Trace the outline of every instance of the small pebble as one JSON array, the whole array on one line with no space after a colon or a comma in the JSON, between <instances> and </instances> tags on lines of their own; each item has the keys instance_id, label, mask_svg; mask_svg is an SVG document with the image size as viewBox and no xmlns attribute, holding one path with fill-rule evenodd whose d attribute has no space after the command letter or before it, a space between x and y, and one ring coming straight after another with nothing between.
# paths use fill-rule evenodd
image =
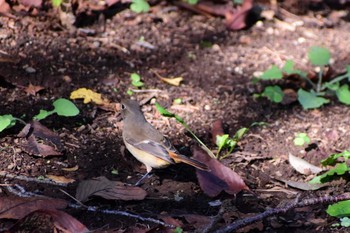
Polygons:
<instances>
[{"instance_id":1,"label":"small pebble","mask_svg":"<svg viewBox=\"0 0 350 233\"><path fill-rule=\"evenodd\" d=\"M25 70L27 73L34 73L37 71L32 67L26 67Z\"/></svg>"}]
</instances>

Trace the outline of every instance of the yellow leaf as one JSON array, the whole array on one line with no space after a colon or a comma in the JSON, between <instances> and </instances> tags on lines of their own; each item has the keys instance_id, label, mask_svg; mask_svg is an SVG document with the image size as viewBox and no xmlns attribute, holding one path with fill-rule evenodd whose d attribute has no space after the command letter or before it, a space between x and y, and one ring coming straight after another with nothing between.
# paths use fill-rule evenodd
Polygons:
<instances>
[{"instance_id":1,"label":"yellow leaf","mask_svg":"<svg viewBox=\"0 0 350 233\"><path fill-rule=\"evenodd\" d=\"M77 164L76 166L68 168L62 168L62 170L70 172L76 171L80 168L79 167Z\"/></svg>"},{"instance_id":2,"label":"yellow leaf","mask_svg":"<svg viewBox=\"0 0 350 233\"><path fill-rule=\"evenodd\" d=\"M171 85L178 86L179 86L181 82L183 79L182 77L171 78L167 78L161 77L161 80Z\"/></svg>"},{"instance_id":3,"label":"yellow leaf","mask_svg":"<svg viewBox=\"0 0 350 233\"><path fill-rule=\"evenodd\" d=\"M79 88L71 93L70 98L73 99L79 99L83 98L84 100L83 102L86 104L92 101L93 102L100 105L107 103L109 102L103 99L102 100L101 94L95 92L89 89L85 88Z\"/></svg>"},{"instance_id":4,"label":"yellow leaf","mask_svg":"<svg viewBox=\"0 0 350 233\"><path fill-rule=\"evenodd\" d=\"M66 184L74 182L76 180L69 178L67 178L63 176L50 175L46 175L46 177L52 180L57 183L61 183Z\"/></svg>"}]
</instances>

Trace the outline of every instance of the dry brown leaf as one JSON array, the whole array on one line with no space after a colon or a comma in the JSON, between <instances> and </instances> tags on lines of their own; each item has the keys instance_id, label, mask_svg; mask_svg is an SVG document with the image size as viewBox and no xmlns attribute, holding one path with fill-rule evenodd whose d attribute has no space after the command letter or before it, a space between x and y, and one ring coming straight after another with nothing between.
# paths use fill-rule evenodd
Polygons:
<instances>
[{"instance_id":1,"label":"dry brown leaf","mask_svg":"<svg viewBox=\"0 0 350 233\"><path fill-rule=\"evenodd\" d=\"M306 161L289 153L289 154L288 158L289 162L294 169L300 173L306 175L312 174L316 174L322 171L322 169L321 168L309 163Z\"/></svg>"},{"instance_id":2,"label":"dry brown leaf","mask_svg":"<svg viewBox=\"0 0 350 233\"><path fill-rule=\"evenodd\" d=\"M76 194L76 198L81 201L86 201L89 197L94 195L102 197L106 199L117 200L143 200L147 194L145 190L139 187L131 186L118 181L110 181L105 177L101 176L93 179L80 182L77 188Z\"/></svg>"},{"instance_id":3,"label":"dry brown leaf","mask_svg":"<svg viewBox=\"0 0 350 233\"><path fill-rule=\"evenodd\" d=\"M239 30L244 28L247 26L246 23L246 19L248 14L252 8L253 6L253 0L244 0L243 4L239 7L236 9L232 10L228 10L225 12L226 24L227 28L233 30Z\"/></svg>"},{"instance_id":4,"label":"dry brown leaf","mask_svg":"<svg viewBox=\"0 0 350 233\"><path fill-rule=\"evenodd\" d=\"M0 219L20 219L24 217L31 212L42 209L62 209L66 208L67 204L64 200L60 199L42 198L35 197L31 198L13 197L0 197Z\"/></svg>"},{"instance_id":5,"label":"dry brown leaf","mask_svg":"<svg viewBox=\"0 0 350 233\"><path fill-rule=\"evenodd\" d=\"M241 177L235 172L231 169L222 164L221 162L216 159L212 158L205 152L201 149L197 148L194 148L193 153L193 158L207 165L211 171L209 172L196 169L196 172L200 187L208 196L213 197L217 196L220 192L224 191L232 195L237 193L243 190L247 190L249 189L246 185Z\"/></svg>"},{"instance_id":6,"label":"dry brown leaf","mask_svg":"<svg viewBox=\"0 0 350 233\"><path fill-rule=\"evenodd\" d=\"M46 177L57 183L61 183L66 184L75 182L75 180L70 178L67 178L63 176L50 175L46 175Z\"/></svg>"},{"instance_id":7,"label":"dry brown leaf","mask_svg":"<svg viewBox=\"0 0 350 233\"><path fill-rule=\"evenodd\" d=\"M72 172L76 171L80 168L79 167L77 164L76 166L69 168L63 168L61 169L65 171Z\"/></svg>"},{"instance_id":8,"label":"dry brown leaf","mask_svg":"<svg viewBox=\"0 0 350 233\"><path fill-rule=\"evenodd\" d=\"M38 210L31 213L19 221L12 227L11 226L10 232L38 232L38 229L40 229L40 232L53 232L76 233L82 233L89 232L85 225L84 225L76 219L70 215L62 211L52 209L48 210Z\"/></svg>"},{"instance_id":9,"label":"dry brown leaf","mask_svg":"<svg viewBox=\"0 0 350 233\"><path fill-rule=\"evenodd\" d=\"M23 90L29 95L35 96L38 92L44 89L44 87L40 86L35 86L31 84L28 84L30 85Z\"/></svg>"},{"instance_id":10,"label":"dry brown leaf","mask_svg":"<svg viewBox=\"0 0 350 233\"><path fill-rule=\"evenodd\" d=\"M161 77L160 79L165 82L171 85L177 86L181 85L180 84L183 80L183 78L181 77L169 78Z\"/></svg>"},{"instance_id":11,"label":"dry brown leaf","mask_svg":"<svg viewBox=\"0 0 350 233\"><path fill-rule=\"evenodd\" d=\"M27 124L21 131L17 136L23 138L25 138L19 142L24 151L30 154L44 157L62 155L57 149L62 149L63 147L60 141L60 137L55 133L37 121L33 121ZM38 142L37 137L43 139L46 144Z\"/></svg>"}]
</instances>

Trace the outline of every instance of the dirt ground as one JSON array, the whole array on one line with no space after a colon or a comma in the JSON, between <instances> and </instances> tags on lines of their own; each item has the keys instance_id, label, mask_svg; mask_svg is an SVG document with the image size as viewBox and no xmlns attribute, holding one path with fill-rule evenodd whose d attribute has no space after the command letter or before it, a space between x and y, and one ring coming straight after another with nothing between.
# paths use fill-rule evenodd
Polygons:
<instances>
[{"instance_id":1,"label":"dirt ground","mask_svg":"<svg viewBox=\"0 0 350 233\"><path fill-rule=\"evenodd\" d=\"M265 122L269 124L252 128L239 144L239 148L222 162L236 171L244 180L254 194L233 196L224 193L214 198L207 197L198 186L194 169L185 165L178 165L156 171L151 178L145 180L141 187L147 191L147 199L140 201L114 201L94 198L84 204L129 212L139 215L159 219L169 216L180 221L185 232L202 232L201 228L185 220L187 215L216 216L221 206L209 205L214 201L221 201L226 207L225 213L219 218L215 227L222 227L237 219L247 217L294 200L298 196L302 199L349 192L348 183L342 181L317 191L303 191L289 187L273 178L296 181L310 180L312 176L302 175L295 171L288 162L289 152L316 165L331 153L342 151L350 148L350 108L334 101L318 110L305 111L296 103L285 105L271 103L264 99L254 99L253 94L262 90L261 85L251 83L256 72L265 70L273 64L282 65L288 58L296 61L298 68L313 69L307 62L307 52L310 46L321 45L331 49L333 67L339 73L344 71L345 65L350 64L350 25L346 18L332 21L331 15L338 14L341 10L314 11L309 9L302 16L282 11L283 20L260 20L250 28L240 31L228 31L221 18L198 15L167 3L162 3L153 7L150 13L136 14L127 9L106 20L103 25L96 23L88 27L98 29L97 35L72 34L58 26L59 22L55 14L44 12L35 16L23 15L18 20L0 16L0 55L9 59L0 61L0 115L10 114L28 121L42 109L51 109L52 101L58 98L69 98L71 92L82 87L89 88L101 94L112 102L118 102L123 98L133 98L141 101L152 97L172 111L183 117L194 132L212 149L217 148L211 141L210 131L214 120L222 119L226 132L232 135L241 127L248 127L255 122ZM73 100L80 110L79 116L68 118L53 115L42 121L44 125L58 133L64 146L63 155L46 158L31 155L23 151L16 136L23 126L19 124L0 133L0 170L9 174L35 178L51 174L73 179L77 181L65 187L37 182L0 177L0 184L21 184L27 191L74 202L61 189L74 196L79 181L99 176L105 176L112 180L133 184L145 173L145 167L133 158L125 149L122 139L118 113L103 110L92 104L85 104L80 100ZM338 220L325 214L326 204L296 209L280 216L270 217L242 231L285 232L337 232L346 230L330 227ZM154 232L165 231L156 224L125 217L91 212L70 208L65 211L75 217L91 230L111 232L130 232L134 229L145 229ZM191 154L191 147L196 144L181 125L160 115L151 100L141 107L147 119L165 134L182 153ZM140 73L146 91L134 93L131 97L125 93L131 86L130 76L132 72ZM299 132L306 132L312 140L312 146L298 147L293 144L294 135ZM155 70L164 77L182 76L184 80L180 86L172 86L161 81L151 70ZM24 90L30 84L45 87L36 96L28 95ZM65 171L61 168L78 166L77 171ZM0 196L14 195L1 188ZM172 102L181 97L183 104L177 106ZM152 46L139 45L140 37ZM1 224L2 229L14 221L6 221ZM269 4L260 6L268 10Z\"/></svg>"}]
</instances>

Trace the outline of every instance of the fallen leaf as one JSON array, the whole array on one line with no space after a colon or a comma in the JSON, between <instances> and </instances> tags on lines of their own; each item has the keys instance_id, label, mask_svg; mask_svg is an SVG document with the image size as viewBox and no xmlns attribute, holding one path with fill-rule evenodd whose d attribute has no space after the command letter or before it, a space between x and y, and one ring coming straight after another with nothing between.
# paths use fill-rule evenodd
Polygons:
<instances>
[{"instance_id":1,"label":"fallen leaf","mask_svg":"<svg viewBox=\"0 0 350 233\"><path fill-rule=\"evenodd\" d=\"M35 96L36 94L37 93L45 88L41 86L35 86L31 84L29 84L29 86L24 89L25 92L30 95Z\"/></svg>"},{"instance_id":2,"label":"fallen leaf","mask_svg":"<svg viewBox=\"0 0 350 233\"><path fill-rule=\"evenodd\" d=\"M63 168L61 169L65 171L72 172L76 171L80 168L79 167L77 164L76 166L69 168Z\"/></svg>"},{"instance_id":3,"label":"fallen leaf","mask_svg":"<svg viewBox=\"0 0 350 233\"><path fill-rule=\"evenodd\" d=\"M30 154L43 157L61 155L61 153L57 150L61 150L63 147L60 140L60 137L55 133L37 121L33 121L27 124L21 131L17 136L24 139L19 142L24 151ZM46 144L38 142L37 137L43 139ZM46 145L50 143L52 145Z\"/></svg>"},{"instance_id":4,"label":"fallen leaf","mask_svg":"<svg viewBox=\"0 0 350 233\"><path fill-rule=\"evenodd\" d=\"M54 232L77 233L82 233L89 232L88 228L76 219L70 215L62 211L57 210L53 209L46 209L44 210L38 210L31 213L19 221L12 227L11 226L10 232L38 232L38 229L40 229L40 232Z\"/></svg>"},{"instance_id":5,"label":"fallen leaf","mask_svg":"<svg viewBox=\"0 0 350 233\"><path fill-rule=\"evenodd\" d=\"M75 180L70 178L67 178L63 176L50 175L46 175L46 177L57 183L61 183L66 184L75 182Z\"/></svg>"},{"instance_id":6,"label":"fallen leaf","mask_svg":"<svg viewBox=\"0 0 350 233\"><path fill-rule=\"evenodd\" d=\"M311 164L304 160L295 156L290 153L289 154L289 158L288 156L289 162L294 169L300 173L306 175L312 174L316 174L322 171L322 169L321 168Z\"/></svg>"},{"instance_id":7,"label":"fallen leaf","mask_svg":"<svg viewBox=\"0 0 350 233\"><path fill-rule=\"evenodd\" d=\"M28 138L21 141L20 140L20 145L24 151L28 153L29 154L44 157L44 158L50 156L57 156L62 154L53 147L49 145L46 145L42 143L37 142L37 141L34 135L30 135Z\"/></svg>"},{"instance_id":8,"label":"fallen leaf","mask_svg":"<svg viewBox=\"0 0 350 233\"><path fill-rule=\"evenodd\" d=\"M168 78L162 76L156 71L152 69L150 70L159 78L164 82L165 82L171 85L177 86L181 85L180 84L183 80L183 78L182 77Z\"/></svg>"},{"instance_id":9,"label":"fallen leaf","mask_svg":"<svg viewBox=\"0 0 350 233\"><path fill-rule=\"evenodd\" d=\"M161 77L161 80L171 85L177 86L181 85L180 84L183 80L183 78L181 77L169 78Z\"/></svg>"},{"instance_id":10,"label":"fallen leaf","mask_svg":"<svg viewBox=\"0 0 350 233\"><path fill-rule=\"evenodd\" d=\"M61 199L43 198L33 197L29 198L15 197L0 197L0 219L20 219L24 217L31 212L42 209L63 209L67 207L67 202Z\"/></svg>"},{"instance_id":11,"label":"fallen leaf","mask_svg":"<svg viewBox=\"0 0 350 233\"><path fill-rule=\"evenodd\" d=\"M212 158L205 152L199 148L195 147L193 151L193 158L207 165L211 171L209 172L196 169L196 172L200 187L208 196L213 197L217 196L220 192L224 191L232 195L237 193L243 190L247 190L249 189L246 185L241 177L235 172L231 169L222 164L221 162L216 159Z\"/></svg>"},{"instance_id":12,"label":"fallen leaf","mask_svg":"<svg viewBox=\"0 0 350 233\"><path fill-rule=\"evenodd\" d=\"M90 180L86 180L79 183L76 193L76 198L81 201L87 200L91 196L99 196L111 200L143 200L147 195L146 191L139 187L131 186L118 181L110 181L105 177L101 176Z\"/></svg>"},{"instance_id":13,"label":"fallen leaf","mask_svg":"<svg viewBox=\"0 0 350 233\"><path fill-rule=\"evenodd\" d=\"M93 102L100 105L104 104L105 102L110 103L106 100L102 99L102 98L101 94L98 93L86 88L79 88L71 93L70 98L71 99L84 99L83 102L85 104L92 102Z\"/></svg>"},{"instance_id":14,"label":"fallen leaf","mask_svg":"<svg viewBox=\"0 0 350 233\"><path fill-rule=\"evenodd\" d=\"M275 179L280 181L286 184L291 187L302 190L306 191L313 190L317 190L330 184L312 184L303 182L299 182L282 179L276 178Z\"/></svg>"}]
</instances>

